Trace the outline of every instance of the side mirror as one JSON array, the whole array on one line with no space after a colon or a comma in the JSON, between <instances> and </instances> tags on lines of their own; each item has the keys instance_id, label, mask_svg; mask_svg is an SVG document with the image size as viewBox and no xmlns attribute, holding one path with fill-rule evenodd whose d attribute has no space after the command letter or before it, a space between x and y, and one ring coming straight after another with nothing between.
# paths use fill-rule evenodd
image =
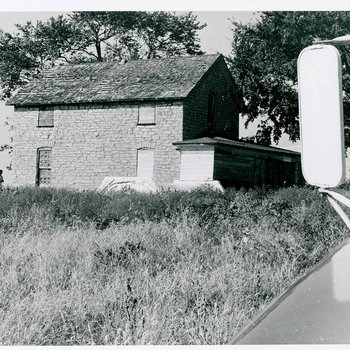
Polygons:
<instances>
[{"instance_id":1,"label":"side mirror","mask_svg":"<svg viewBox=\"0 0 350 350\"><path fill-rule=\"evenodd\" d=\"M300 126L302 154L302 170L305 180L312 185L324 188L338 186L344 181L345 175L344 125L343 120L342 85L342 75L340 54L334 46L328 45L316 45L305 48L300 54L298 60L298 81Z\"/></svg>"}]
</instances>

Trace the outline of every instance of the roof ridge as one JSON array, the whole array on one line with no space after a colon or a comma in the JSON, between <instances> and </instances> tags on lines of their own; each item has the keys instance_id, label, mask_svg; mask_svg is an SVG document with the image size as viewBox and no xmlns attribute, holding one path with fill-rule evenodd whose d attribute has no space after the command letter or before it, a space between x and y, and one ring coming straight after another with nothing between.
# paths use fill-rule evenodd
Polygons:
<instances>
[{"instance_id":1,"label":"roof ridge","mask_svg":"<svg viewBox=\"0 0 350 350\"><path fill-rule=\"evenodd\" d=\"M150 58L144 58L132 59L126 60L127 64L128 62L147 61L163 60L170 59L174 59L178 58L187 59L204 57L215 56L219 57L222 53L215 53L217 54L213 54L191 55L185 55L187 56L178 55L162 57ZM74 63L62 64L57 66L53 68L57 68L70 66L74 66L93 65L108 64L110 63L121 64L121 62L116 60L111 60L107 61L100 61L88 62ZM51 70L52 68L48 68L47 70Z\"/></svg>"}]
</instances>

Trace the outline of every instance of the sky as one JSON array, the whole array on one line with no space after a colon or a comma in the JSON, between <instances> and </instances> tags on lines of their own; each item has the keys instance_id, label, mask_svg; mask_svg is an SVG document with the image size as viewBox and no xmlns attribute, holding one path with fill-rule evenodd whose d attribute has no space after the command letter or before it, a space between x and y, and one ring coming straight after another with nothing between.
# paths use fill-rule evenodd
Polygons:
<instances>
[{"instance_id":1,"label":"sky","mask_svg":"<svg viewBox=\"0 0 350 350\"><path fill-rule=\"evenodd\" d=\"M342 10L349 9L349 2L346 0L334 0L330 1L322 0L315 1L295 0L220 0L213 1L205 0L149 0L145 1L135 0L122 1L114 0L62 0L58 1L36 0L17 0L15 1L3 1L0 5L0 11L62 11L63 9L67 11L78 10L157 10L169 10L186 11L190 10L215 11L240 11L275 10Z\"/></svg>"},{"instance_id":2,"label":"sky","mask_svg":"<svg viewBox=\"0 0 350 350\"><path fill-rule=\"evenodd\" d=\"M201 23L206 23L207 27L198 32L201 41L202 49L208 53L214 53L219 52L228 55L231 51L232 25L230 20L234 19L235 21L245 23L256 18L258 15L253 11L193 11ZM63 11L57 12L0 12L0 28L5 31L9 32L13 32L16 30L15 25L17 23L24 24L28 21L32 21L34 23L39 20L45 21L52 16L56 16L67 13Z\"/></svg>"}]
</instances>

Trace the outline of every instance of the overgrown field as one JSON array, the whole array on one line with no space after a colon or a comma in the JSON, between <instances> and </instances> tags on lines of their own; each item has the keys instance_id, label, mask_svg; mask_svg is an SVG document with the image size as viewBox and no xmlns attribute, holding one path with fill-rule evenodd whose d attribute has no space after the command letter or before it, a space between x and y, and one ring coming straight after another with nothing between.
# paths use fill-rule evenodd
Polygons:
<instances>
[{"instance_id":1,"label":"overgrown field","mask_svg":"<svg viewBox=\"0 0 350 350\"><path fill-rule=\"evenodd\" d=\"M199 190L188 193L166 192L150 195L123 192L105 196L94 192L76 192L64 190L25 188L0 192L0 345L166 344L224 344L268 303L348 235L347 230L328 203L316 190L305 188L231 190L223 194L208 190Z\"/></svg>"}]
</instances>

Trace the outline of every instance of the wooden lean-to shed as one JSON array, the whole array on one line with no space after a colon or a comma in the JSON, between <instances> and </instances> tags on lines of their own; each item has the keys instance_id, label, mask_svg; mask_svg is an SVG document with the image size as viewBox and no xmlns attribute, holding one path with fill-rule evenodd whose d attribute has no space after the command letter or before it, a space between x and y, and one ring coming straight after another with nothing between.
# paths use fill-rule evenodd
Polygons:
<instances>
[{"instance_id":1,"label":"wooden lean-to shed","mask_svg":"<svg viewBox=\"0 0 350 350\"><path fill-rule=\"evenodd\" d=\"M265 146L238 141L231 140L220 137L205 137L173 143L181 153L180 177L180 181L186 182L201 181L206 182L215 181L219 181L223 187L236 186L234 187L273 186L287 186L303 184L304 181L301 172L300 157L300 153L275 147Z\"/></svg>"}]
</instances>

